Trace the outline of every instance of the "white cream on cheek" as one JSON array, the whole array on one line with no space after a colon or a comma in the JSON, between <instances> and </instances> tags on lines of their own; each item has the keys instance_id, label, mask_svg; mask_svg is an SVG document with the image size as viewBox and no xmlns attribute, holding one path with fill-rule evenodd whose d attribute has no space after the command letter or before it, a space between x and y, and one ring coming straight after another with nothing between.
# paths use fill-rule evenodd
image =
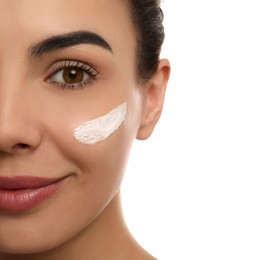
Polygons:
<instances>
[{"instance_id":1,"label":"white cream on cheek","mask_svg":"<svg viewBox=\"0 0 260 260\"><path fill-rule=\"evenodd\" d=\"M105 115L84 123L77 127L74 131L74 136L77 141L81 143L88 144L94 144L109 137L112 133L116 131L125 119L126 111L127 108L126 103L123 103Z\"/></svg>"}]
</instances>

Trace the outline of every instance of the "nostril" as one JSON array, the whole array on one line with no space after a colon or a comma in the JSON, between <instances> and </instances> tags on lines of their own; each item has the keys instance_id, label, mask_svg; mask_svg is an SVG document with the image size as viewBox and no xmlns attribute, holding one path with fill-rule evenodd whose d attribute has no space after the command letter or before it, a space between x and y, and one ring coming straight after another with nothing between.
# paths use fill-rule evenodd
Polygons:
<instances>
[{"instance_id":1,"label":"nostril","mask_svg":"<svg viewBox=\"0 0 260 260\"><path fill-rule=\"evenodd\" d=\"M17 149L22 149L20 150L28 149L30 146L26 144L22 143L19 143L17 144L12 148Z\"/></svg>"}]
</instances>

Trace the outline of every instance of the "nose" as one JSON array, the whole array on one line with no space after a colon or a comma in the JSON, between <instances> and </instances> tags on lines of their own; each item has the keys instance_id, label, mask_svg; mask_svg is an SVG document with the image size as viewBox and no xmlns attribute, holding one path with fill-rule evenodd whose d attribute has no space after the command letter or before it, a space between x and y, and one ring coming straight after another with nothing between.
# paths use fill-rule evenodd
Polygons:
<instances>
[{"instance_id":1,"label":"nose","mask_svg":"<svg viewBox=\"0 0 260 260\"><path fill-rule=\"evenodd\" d=\"M22 153L22 154L30 152L34 150L38 147L41 142L41 137L39 129L37 126L37 118L35 115L35 110L30 99L33 97L26 97L26 93L17 90L17 88L13 88L10 86L6 86L3 88L4 83L2 82L0 85L0 155L4 153L7 154L17 154Z\"/></svg>"}]
</instances>

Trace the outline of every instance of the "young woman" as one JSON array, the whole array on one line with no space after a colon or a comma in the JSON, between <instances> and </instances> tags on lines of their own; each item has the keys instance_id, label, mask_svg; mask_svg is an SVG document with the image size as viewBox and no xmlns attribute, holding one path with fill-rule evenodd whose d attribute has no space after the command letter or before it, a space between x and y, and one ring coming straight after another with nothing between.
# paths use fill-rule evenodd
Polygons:
<instances>
[{"instance_id":1,"label":"young woman","mask_svg":"<svg viewBox=\"0 0 260 260\"><path fill-rule=\"evenodd\" d=\"M0 259L67 260L83 259L100 260L137 260L156 259L143 250L132 237L123 220L120 204L120 186L131 146L135 138L144 140L150 136L160 116L164 100L164 95L169 75L170 66L168 60L159 60L160 50L164 37L160 4L157 0L57 0L50 1L35 0L0 0L0 180Z\"/></svg>"}]
</instances>

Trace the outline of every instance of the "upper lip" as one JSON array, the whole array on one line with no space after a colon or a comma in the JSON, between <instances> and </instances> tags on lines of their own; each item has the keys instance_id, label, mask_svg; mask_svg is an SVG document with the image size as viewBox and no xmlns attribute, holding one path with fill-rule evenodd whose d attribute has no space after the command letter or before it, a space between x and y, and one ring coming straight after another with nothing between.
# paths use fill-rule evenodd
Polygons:
<instances>
[{"instance_id":1,"label":"upper lip","mask_svg":"<svg viewBox=\"0 0 260 260\"><path fill-rule=\"evenodd\" d=\"M45 178L41 177L25 176L17 176L15 177L0 177L0 189L10 190L21 189L30 189L43 187L49 185L58 181L64 178L65 177L57 178Z\"/></svg>"}]
</instances>

